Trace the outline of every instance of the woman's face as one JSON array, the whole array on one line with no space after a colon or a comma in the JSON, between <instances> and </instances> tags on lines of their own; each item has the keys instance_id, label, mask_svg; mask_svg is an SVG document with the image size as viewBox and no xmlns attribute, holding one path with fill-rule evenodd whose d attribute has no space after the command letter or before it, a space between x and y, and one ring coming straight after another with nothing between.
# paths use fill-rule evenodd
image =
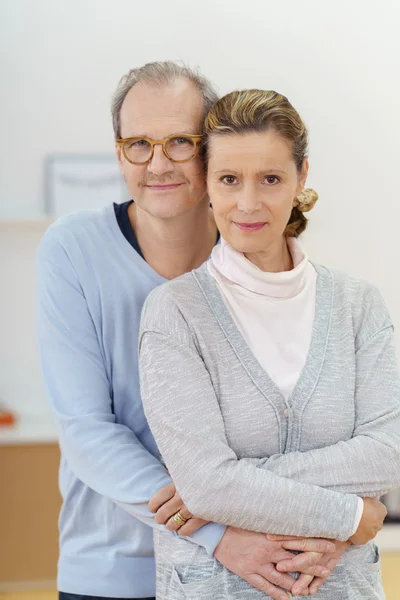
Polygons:
<instances>
[{"instance_id":1,"label":"woman's face","mask_svg":"<svg viewBox=\"0 0 400 600\"><path fill-rule=\"evenodd\" d=\"M254 132L243 134L211 135L209 141L207 185L215 216L216 223L224 239L237 250L244 253L253 253L262 252L281 242L284 231L289 220L295 197L303 190L308 170L308 161L304 161L302 172L298 172L292 156L290 144L273 130L264 132Z\"/></svg>"}]
</instances>

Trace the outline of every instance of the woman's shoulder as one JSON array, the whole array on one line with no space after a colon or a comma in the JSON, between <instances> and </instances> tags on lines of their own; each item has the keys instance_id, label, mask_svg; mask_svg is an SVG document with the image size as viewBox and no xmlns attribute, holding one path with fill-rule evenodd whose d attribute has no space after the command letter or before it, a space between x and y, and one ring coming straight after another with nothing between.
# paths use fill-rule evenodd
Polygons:
<instances>
[{"instance_id":1,"label":"woman's shoulder","mask_svg":"<svg viewBox=\"0 0 400 600\"><path fill-rule=\"evenodd\" d=\"M142 323L157 322L161 320L165 323L169 320L179 318L184 321L204 304L204 297L196 279L196 275L203 267L200 268L169 281L157 287L150 293L145 302L142 313Z\"/></svg>"},{"instance_id":2,"label":"woman's shoulder","mask_svg":"<svg viewBox=\"0 0 400 600\"><path fill-rule=\"evenodd\" d=\"M326 277L326 276L330 277L333 282L335 290L347 295L349 299L352 297L359 299L361 294L362 297L379 294L378 288L373 284L365 279L348 273L344 271L328 267L324 265L314 264L314 266L317 272L318 276Z\"/></svg>"},{"instance_id":3,"label":"woman's shoulder","mask_svg":"<svg viewBox=\"0 0 400 600\"><path fill-rule=\"evenodd\" d=\"M178 305L182 303L190 305L193 301L193 295L198 293L198 287L195 276L196 270L187 273L174 279L168 281L155 288L149 295L146 301L146 304L157 306L158 305Z\"/></svg>"},{"instance_id":4,"label":"woman's shoulder","mask_svg":"<svg viewBox=\"0 0 400 600\"><path fill-rule=\"evenodd\" d=\"M385 302L380 291L377 286L361 277L355 276L340 270L334 269L319 265L315 265L318 276L322 278L328 276L333 283L333 301L339 311L351 311L356 333L358 332L359 341L361 345L364 339L369 337L388 327L392 327L392 321Z\"/></svg>"}]
</instances>

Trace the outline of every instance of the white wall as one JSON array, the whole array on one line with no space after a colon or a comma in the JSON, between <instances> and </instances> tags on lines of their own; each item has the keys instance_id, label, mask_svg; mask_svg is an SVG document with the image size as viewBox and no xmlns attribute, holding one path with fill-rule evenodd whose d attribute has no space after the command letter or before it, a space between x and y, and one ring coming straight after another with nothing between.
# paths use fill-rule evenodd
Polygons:
<instances>
[{"instance_id":1,"label":"white wall","mask_svg":"<svg viewBox=\"0 0 400 600\"><path fill-rule=\"evenodd\" d=\"M0 305L0 402L4 401L18 415L18 428L9 432L0 430L0 445L4 443L27 441L42 441L55 438L55 429L44 390L39 363L35 334L35 259L36 249L48 223L29 223L25 221L19 224L10 224L0 223L0 280L1 284Z\"/></svg>"},{"instance_id":2,"label":"white wall","mask_svg":"<svg viewBox=\"0 0 400 600\"><path fill-rule=\"evenodd\" d=\"M400 287L398 234L400 219L399 165L400 115L400 2L396 0L242 0L152 0L147 2L127 0L0 0L0 217L34 217L43 214L42 160L50 152L111 152L113 147L109 102L120 76L132 67L153 60L182 59L201 68L218 86L221 93L242 87L273 88L287 95L309 125L311 144L311 173L309 183L320 192L320 201L312 213L310 229L305 241L313 259L363 276L379 285L387 301L396 324L400 329ZM32 298L26 296L26 315L30 315ZM35 352L30 341L25 352Z\"/></svg>"}]
</instances>

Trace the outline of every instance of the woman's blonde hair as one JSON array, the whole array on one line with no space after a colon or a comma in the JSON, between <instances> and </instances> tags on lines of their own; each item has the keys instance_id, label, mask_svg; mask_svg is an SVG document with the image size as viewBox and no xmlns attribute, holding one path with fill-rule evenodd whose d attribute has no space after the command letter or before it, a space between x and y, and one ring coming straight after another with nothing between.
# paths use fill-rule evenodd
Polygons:
<instances>
[{"instance_id":1,"label":"woman's blonde hair","mask_svg":"<svg viewBox=\"0 0 400 600\"><path fill-rule=\"evenodd\" d=\"M299 173L308 154L308 134L307 129L300 116L285 96L273 91L251 89L253 90L234 91L224 96L212 106L206 117L204 125L204 145L206 166L208 161L209 143L210 136L240 134L273 130L290 143L294 162ZM314 190L307 188L295 199L291 215L285 231L286 235L297 237L306 229L307 219L303 213L312 209L319 196Z\"/></svg>"}]
</instances>

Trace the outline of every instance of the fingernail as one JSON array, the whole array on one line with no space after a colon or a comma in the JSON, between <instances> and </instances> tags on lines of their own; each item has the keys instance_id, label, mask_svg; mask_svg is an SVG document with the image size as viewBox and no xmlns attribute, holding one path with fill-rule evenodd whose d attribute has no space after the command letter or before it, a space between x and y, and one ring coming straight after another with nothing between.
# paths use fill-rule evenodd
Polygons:
<instances>
[{"instance_id":1,"label":"fingernail","mask_svg":"<svg viewBox=\"0 0 400 600\"><path fill-rule=\"evenodd\" d=\"M322 572L322 576L324 577L328 577L330 575L330 571L327 569L323 569Z\"/></svg>"},{"instance_id":2,"label":"fingernail","mask_svg":"<svg viewBox=\"0 0 400 600\"><path fill-rule=\"evenodd\" d=\"M328 552L334 552L336 548L334 544L330 543L328 545Z\"/></svg>"}]
</instances>

